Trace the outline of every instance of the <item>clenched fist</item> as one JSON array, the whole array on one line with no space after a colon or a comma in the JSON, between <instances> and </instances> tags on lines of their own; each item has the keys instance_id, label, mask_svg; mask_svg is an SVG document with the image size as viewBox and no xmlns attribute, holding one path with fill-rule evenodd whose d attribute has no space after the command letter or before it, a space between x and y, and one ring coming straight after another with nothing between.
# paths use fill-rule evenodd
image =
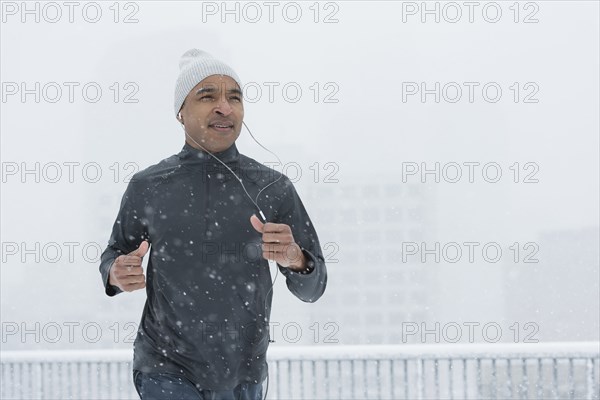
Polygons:
<instances>
[{"instance_id":1,"label":"clenched fist","mask_svg":"<svg viewBox=\"0 0 600 400\"><path fill-rule=\"evenodd\" d=\"M254 215L251 215L250 221L255 230L262 234L262 243L263 258L275 261L282 266L297 272L309 271L313 269L307 266L307 260L302 252L300 247L295 241L291 229L289 225L272 223L268 222L264 224Z\"/></svg>"},{"instance_id":2,"label":"clenched fist","mask_svg":"<svg viewBox=\"0 0 600 400\"><path fill-rule=\"evenodd\" d=\"M147 241L143 241L137 249L127 255L121 255L116 258L111 267L109 273L109 283L114 286L116 286L123 291L131 292L145 287L145 278L142 266L142 261L149 248L149 244Z\"/></svg>"}]
</instances>

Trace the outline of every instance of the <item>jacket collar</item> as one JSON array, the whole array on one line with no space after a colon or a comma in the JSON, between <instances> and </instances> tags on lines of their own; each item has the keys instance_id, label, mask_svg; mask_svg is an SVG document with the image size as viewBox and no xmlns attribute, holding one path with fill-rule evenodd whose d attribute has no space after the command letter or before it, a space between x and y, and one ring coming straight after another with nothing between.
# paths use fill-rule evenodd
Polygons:
<instances>
[{"instance_id":1,"label":"jacket collar","mask_svg":"<svg viewBox=\"0 0 600 400\"><path fill-rule=\"evenodd\" d=\"M178 154L178 156L182 163L203 163L207 161L211 161L217 162L212 156L202 149L197 149L186 142L185 143L182 149ZM212 153L212 155L224 162L234 162L239 160L239 154L235 142L228 148L224 151Z\"/></svg>"}]
</instances>

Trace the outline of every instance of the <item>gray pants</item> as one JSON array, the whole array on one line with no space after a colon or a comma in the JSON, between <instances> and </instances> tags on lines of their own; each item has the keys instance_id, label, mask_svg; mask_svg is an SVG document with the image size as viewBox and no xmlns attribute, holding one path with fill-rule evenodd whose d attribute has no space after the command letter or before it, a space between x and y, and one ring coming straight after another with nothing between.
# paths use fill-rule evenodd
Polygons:
<instances>
[{"instance_id":1,"label":"gray pants","mask_svg":"<svg viewBox=\"0 0 600 400\"><path fill-rule=\"evenodd\" d=\"M198 388L189 380L185 377L181 375L166 373L143 373L139 371L134 371L134 383L139 395L142 400L234 400L262 400L262 384L252 384L246 383L238 385L234 389L222 391L204 390Z\"/></svg>"}]
</instances>

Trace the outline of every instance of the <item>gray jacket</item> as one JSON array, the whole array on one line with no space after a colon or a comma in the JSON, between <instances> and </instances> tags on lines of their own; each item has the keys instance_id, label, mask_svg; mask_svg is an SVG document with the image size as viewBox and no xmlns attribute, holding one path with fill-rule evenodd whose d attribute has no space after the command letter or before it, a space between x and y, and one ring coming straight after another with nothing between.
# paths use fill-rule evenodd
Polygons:
<instances>
[{"instance_id":1,"label":"gray jacket","mask_svg":"<svg viewBox=\"0 0 600 400\"><path fill-rule=\"evenodd\" d=\"M146 301L134 346L133 370L183 374L201 389L222 390L231 389L241 383L261 383L267 374L266 353L269 342L268 324L272 302L271 275L267 260L262 258L261 235L250 224L249 217L258 213L237 179L224 167L206 153L185 143L181 152L135 174L126 189L107 247L101 257L100 271L107 296L115 296L121 290L108 283L109 269L116 257L133 251L146 239L151 245L146 275ZM290 225L295 240L315 270L307 274L297 273L278 265L290 291L302 301L314 302L324 293L327 280L326 266L315 229L293 185L283 174L280 179L261 193L257 202L269 222L282 223ZM229 166L242 180L253 200L261 189L280 177L279 173L238 152L235 143L230 148L215 155Z\"/></svg>"}]
</instances>

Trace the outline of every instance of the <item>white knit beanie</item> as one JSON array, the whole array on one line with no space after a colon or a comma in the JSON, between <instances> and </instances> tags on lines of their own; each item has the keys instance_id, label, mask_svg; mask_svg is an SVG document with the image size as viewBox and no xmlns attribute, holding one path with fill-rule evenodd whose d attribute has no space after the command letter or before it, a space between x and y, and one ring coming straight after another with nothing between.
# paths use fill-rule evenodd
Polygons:
<instances>
[{"instance_id":1,"label":"white knit beanie","mask_svg":"<svg viewBox=\"0 0 600 400\"><path fill-rule=\"evenodd\" d=\"M180 72L176 82L174 101L175 116L179 113L185 99L190 91L201 81L207 77L213 75L225 75L229 76L235 80L242 90L242 85L240 80L236 73L227 65L221 61L216 59L206 52L198 49L190 49L183 54L179 62Z\"/></svg>"}]
</instances>

